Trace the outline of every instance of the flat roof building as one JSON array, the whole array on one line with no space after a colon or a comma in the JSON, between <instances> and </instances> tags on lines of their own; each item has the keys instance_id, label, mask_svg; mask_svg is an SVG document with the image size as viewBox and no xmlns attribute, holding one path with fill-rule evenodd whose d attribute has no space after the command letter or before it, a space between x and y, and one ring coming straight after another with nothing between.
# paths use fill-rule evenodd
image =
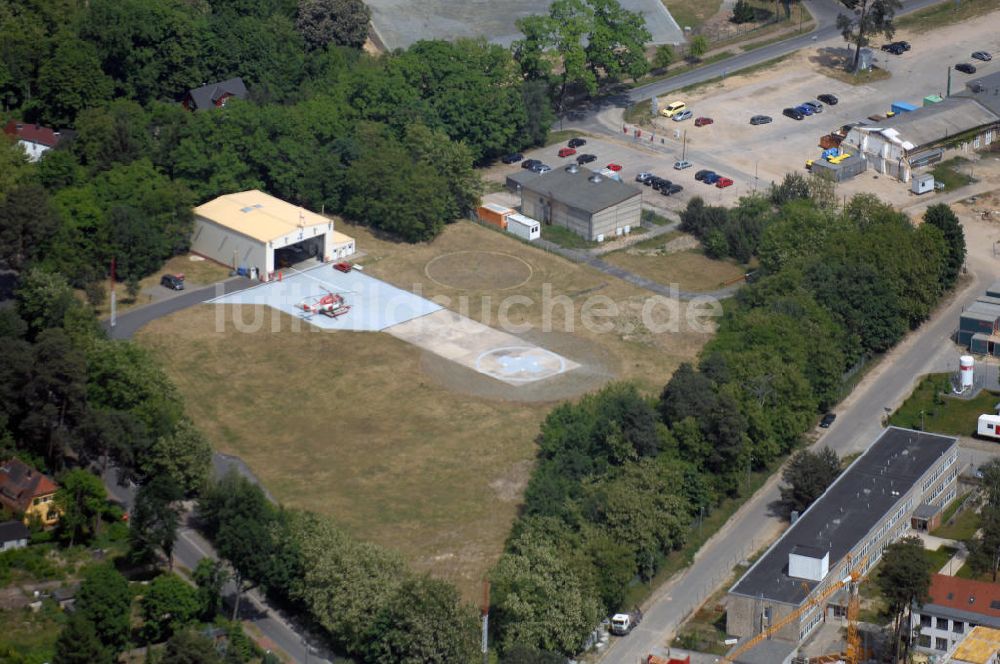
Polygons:
<instances>
[{"instance_id":1,"label":"flat roof building","mask_svg":"<svg viewBox=\"0 0 1000 664\"><path fill-rule=\"evenodd\" d=\"M961 345L968 347L972 353L984 355L1000 355L1000 283L996 283L987 288L986 293L980 296L966 307L960 314L956 342Z\"/></svg>"},{"instance_id":2,"label":"flat roof building","mask_svg":"<svg viewBox=\"0 0 1000 664\"><path fill-rule=\"evenodd\" d=\"M306 255L327 261L348 256L356 252L354 239L335 230L333 220L279 199L258 190L252 190L221 196L195 208L195 220L192 241L192 251L234 269L244 268L252 275L266 280L276 269L275 251L300 247Z\"/></svg>"},{"instance_id":3,"label":"flat roof building","mask_svg":"<svg viewBox=\"0 0 1000 664\"><path fill-rule=\"evenodd\" d=\"M508 182L513 180L521 193L521 213L542 223L565 227L590 241L605 241L627 233L640 226L642 193L634 186L613 180L574 164L542 174L535 174L531 177L520 175L509 176Z\"/></svg>"},{"instance_id":4,"label":"flat roof building","mask_svg":"<svg viewBox=\"0 0 1000 664\"><path fill-rule=\"evenodd\" d=\"M741 638L752 637L794 612L841 580L863 561L862 574L876 564L886 546L903 536L909 530L913 513L921 505L945 506L956 495L957 461L957 438L890 426L837 479L730 589L727 616L727 632ZM771 638L797 644L819 624L829 607L823 605L804 610Z\"/></svg>"}]
</instances>

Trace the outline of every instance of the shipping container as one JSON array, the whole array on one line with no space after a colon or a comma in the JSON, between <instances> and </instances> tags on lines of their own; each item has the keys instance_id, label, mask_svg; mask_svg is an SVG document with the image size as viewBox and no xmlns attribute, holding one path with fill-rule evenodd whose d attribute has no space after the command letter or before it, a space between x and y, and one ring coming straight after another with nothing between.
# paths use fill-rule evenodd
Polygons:
<instances>
[{"instance_id":1,"label":"shipping container","mask_svg":"<svg viewBox=\"0 0 1000 664\"><path fill-rule=\"evenodd\" d=\"M507 225L506 230L510 233L522 239L530 241L537 240L540 236L540 223L536 220L517 213L512 213L507 218Z\"/></svg>"},{"instance_id":2,"label":"shipping container","mask_svg":"<svg viewBox=\"0 0 1000 664\"><path fill-rule=\"evenodd\" d=\"M500 228L506 230L508 226L508 218L515 210L493 203L487 203L477 208L477 215L480 221Z\"/></svg>"},{"instance_id":3,"label":"shipping container","mask_svg":"<svg viewBox=\"0 0 1000 664\"><path fill-rule=\"evenodd\" d=\"M923 100L923 106L928 106L934 104L939 103L943 101L942 97L938 95L928 95Z\"/></svg>"},{"instance_id":4,"label":"shipping container","mask_svg":"<svg viewBox=\"0 0 1000 664\"><path fill-rule=\"evenodd\" d=\"M891 111L895 114L917 110L918 107L910 103L897 101L892 103L891 107Z\"/></svg>"},{"instance_id":5,"label":"shipping container","mask_svg":"<svg viewBox=\"0 0 1000 664\"><path fill-rule=\"evenodd\" d=\"M995 415L983 414L978 417L977 435L981 437L1000 439L1000 415Z\"/></svg>"}]
</instances>

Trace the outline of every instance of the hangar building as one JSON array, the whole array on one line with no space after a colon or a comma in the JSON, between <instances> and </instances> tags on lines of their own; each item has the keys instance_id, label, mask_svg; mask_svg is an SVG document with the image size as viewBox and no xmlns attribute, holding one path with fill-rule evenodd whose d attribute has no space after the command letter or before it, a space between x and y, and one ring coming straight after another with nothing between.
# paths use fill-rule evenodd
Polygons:
<instances>
[{"instance_id":1,"label":"hangar building","mask_svg":"<svg viewBox=\"0 0 1000 664\"><path fill-rule=\"evenodd\" d=\"M571 164L542 174L528 173L516 178L508 178L508 187L512 180L521 193L521 213L542 223L565 227L588 240L601 242L625 234L640 226L642 191L633 186L611 179L575 164Z\"/></svg>"},{"instance_id":2,"label":"hangar building","mask_svg":"<svg viewBox=\"0 0 1000 664\"><path fill-rule=\"evenodd\" d=\"M355 239L336 231L332 220L264 193L258 190L250 190L221 196L195 208L194 228L191 246L193 252L235 269L243 268L251 275L267 280L284 261L283 256L300 257L313 257L326 262L355 254Z\"/></svg>"},{"instance_id":3,"label":"hangar building","mask_svg":"<svg viewBox=\"0 0 1000 664\"><path fill-rule=\"evenodd\" d=\"M785 642L788 654L826 618L846 615L847 593L843 588L818 605L810 602L841 581L858 565L864 574L877 563L886 547L926 520L927 514L937 513L957 495L958 449L957 438L889 426L877 438L730 589L727 616L727 632L742 639L752 637L797 611L797 615L765 643ZM769 661L782 662L783 656Z\"/></svg>"}]
</instances>

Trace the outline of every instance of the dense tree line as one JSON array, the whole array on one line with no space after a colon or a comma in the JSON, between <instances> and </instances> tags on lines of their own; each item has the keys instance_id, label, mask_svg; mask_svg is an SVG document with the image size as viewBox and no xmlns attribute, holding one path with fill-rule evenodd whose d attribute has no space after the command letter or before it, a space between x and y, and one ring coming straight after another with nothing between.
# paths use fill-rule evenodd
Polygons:
<instances>
[{"instance_id":1,"label":"dense tree line","mask_svg":"<svg viewBox=\"0 0 1000 664\"><path fill-rule=\"evenodd\" d=\"M517 646L567 655L577 652L602 616L621 607L627 585L652 578L668 553L684 544L694 519L716 506L721 498L736 495L750 470L768 468L795 449L821 412L843 397L848 371L866 357L886 350L928 316L942 294L953 285L964 260L964 237L957 219L947 206L933 206L916 228L904 215L868 195L857 195L840 210L825 204L815 191L792 178L770 197L750 196L731 209L707 206L697 197L687 207L681 222L721 255L760 259L759 277L726 305L716 336L707 344L697 365L680 365L655 401L646 399L631 385L613 385L576 403L556 406L540 428L538 462L526 491L524 509L507 542L506 551L493 571L496 642L505 650ZM786 509L804 509L840 472L835 453L799 454L788 468L783 496Z\"/></svg>"},{"instance_id":2,"label":"dense tree line","mask_svg":"<svg viewBox=\"0 0 1000 664\"><path fill-rule=\"evenodd\" d=\"M462 603L454 586L409 571L401 557L394 552L352 539L328 520L309 513L284 510L271 504L258 486L235 474L229 474L210 487L201 497L198 508L199 520L220 554L231 565L239 593L256 585L273 597L306 613L338 649L363 661L382 664L469 662L476 655L478 642L478 624L474 609Z\"/></svg>"}]
</instances>

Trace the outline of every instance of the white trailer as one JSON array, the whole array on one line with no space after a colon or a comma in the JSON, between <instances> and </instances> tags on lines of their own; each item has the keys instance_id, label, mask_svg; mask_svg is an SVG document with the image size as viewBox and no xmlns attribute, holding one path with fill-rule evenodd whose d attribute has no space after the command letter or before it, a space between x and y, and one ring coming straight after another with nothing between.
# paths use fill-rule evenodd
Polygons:
<instances>
[{"instance_id":1,"label":"white trailer","mask_svg":"<svg viewBox=\"0 0 1000 664\"><path fill-rule=\"evenodd\" d=\"M507 216L507 231L512 234L525 240L532 241L540 238L540 224L537 220L530 218L518 213L514 213Z\"/></svg>"},{"instance_id":2,"label":"white trailer","mask_svg":"<svg viewBox=\"0 0 1000 664\"><path fill-rule=\"evenodd\" d=\"M983 414L979 416L977 430L977 436L1000 440L1000 415Z\"/></svg>"}]
</instances>

